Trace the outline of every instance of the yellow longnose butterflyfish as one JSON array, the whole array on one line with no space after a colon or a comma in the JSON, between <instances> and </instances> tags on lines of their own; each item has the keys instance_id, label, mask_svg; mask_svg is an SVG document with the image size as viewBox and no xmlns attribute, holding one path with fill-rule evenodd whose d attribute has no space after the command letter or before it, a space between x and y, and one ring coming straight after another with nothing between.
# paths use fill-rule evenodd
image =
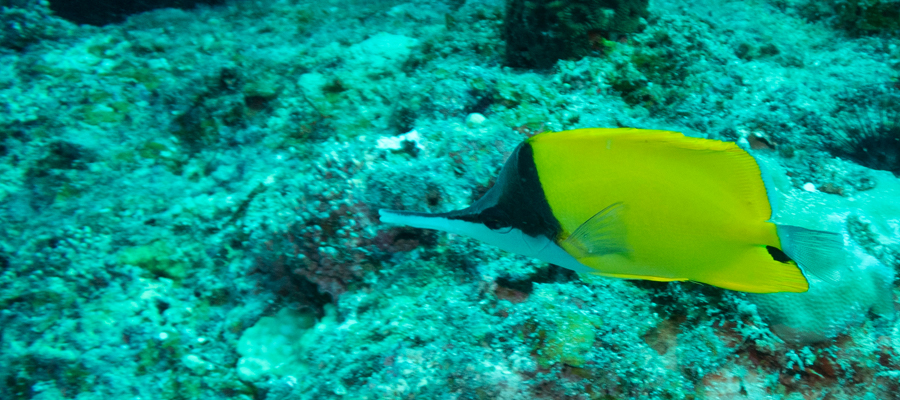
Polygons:
<instances>
[{"instance_id":1,"label":"yellow longnose butterflyfish","mask_svg":"<svg viewBox=\"0 0 900 400\"><path fill-rule=\"evenodd\" d=\"M580 272L620 278L665 281L694 281L736 291L760 293L808 291L809 283L805 273L818 275L816 268L828 268L827 255L841 250L842 237L838 234L771 222L773 208L766 177L754 157L733 143L688 137L676 132L620 128L612 129L582 129L538 134L520 143L504 165L495 184L481 199L465 209L437 214L380 209L381 222L463 234L512 252L522 254Z\"/></svg>"}]
</instances>

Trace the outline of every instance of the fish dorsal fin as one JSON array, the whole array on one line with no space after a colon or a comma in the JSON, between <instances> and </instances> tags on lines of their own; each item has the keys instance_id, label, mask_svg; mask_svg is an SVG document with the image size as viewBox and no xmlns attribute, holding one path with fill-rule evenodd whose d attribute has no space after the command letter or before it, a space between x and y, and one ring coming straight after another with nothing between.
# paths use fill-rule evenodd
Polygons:
<instances>
[{"instance_id":1,"label":"fish dorsal fin","mask_svg":"<svg viewBox=\"0 0 900 400\"><path fill-rule=\"evenodd\" d=\"M625 208L623 202L617 202L598 212L582 224L570 235L564 241L564 247L573 252L576 258L581 258L631 252L626 240L626 228L622 214Z\"/></svg>"},{"instance_id":2,"label":"fish dorsal fin","mask_svg":"<svg viewBox=\"0 0 900 400\"><path fill-rule=\"evenodd\" d=\"M836 282L841 280L841 268L846 265L847 254L844 250L844 242L842 234L831 232L807 229L798 226L784 225L778 225L777 230L781 241L784 253L799 264L802 270L826 282Z\"/></svg>"},{"instance_id":3,"label":"fish dorsal fin","mask_svg":"<svg viewBox=\"0 0 900 400\"><path fill-rule=\"evenodd\" d=\"M538 160L539 169L561 154L583 160L598 159L600 153L606 153L602 158L612 160L626 160L626 162L607 166L613 172L626 167L632 175L669 173L673 182L680 182L683 189L729 197L725 199L729 204L741 206L741 212L749 213L753 218L767 220L771 218L772 212L759 166L753 157L734 143L686 136L678 132L627 128L588 128L569 131L546 133L534 136L527 140L550 160ZM558 176L578 176L582 170L561 170L556 167L554 174ZM670 165L679 166L676 174L664 168ZM627 162L629 156L633 159L641 155L641 163Z\"/></svg>"},{"instance_id":4,"label":"fish dorsal fin","mask_svg":"<svg viewBox=\"0 0 900 400\"><path fill-rule=\"evenodd\" d=\"M527 140L532 143L548 140L562 139L569 140L600 140L604 138L644 143L646 145L659 145L696 150L705 150L722 151L731 150L737 147L735 143L687 136L679 132L659 130L654 130L631 128L584 128L558 132L544 132Z\"/></svg>"},{"instance_id":5,"label":"fish dorsal fin","mask_svg":"<svg viewBox=\"0 0 900 400\"><path fill-rule=\"evenodd\" d=\"M771 209L771 213L770 222L777 223L782 216L781 212L784 207L785 199L785 193L789 193L792 190L791 183L784 169L774 160L770 158L762 156L758 157L754 156L755 161L759 167L764 184Z\"/></svg>"}]
</instances>

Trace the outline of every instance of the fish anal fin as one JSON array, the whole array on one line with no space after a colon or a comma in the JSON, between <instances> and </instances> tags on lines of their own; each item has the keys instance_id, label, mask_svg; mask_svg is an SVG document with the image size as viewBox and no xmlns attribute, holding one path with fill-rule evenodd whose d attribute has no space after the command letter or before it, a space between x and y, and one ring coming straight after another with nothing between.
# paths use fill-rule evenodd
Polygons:
<instances>
[{"instance_id":1,"label":"fish anal fin","mask_svg":"<svg viewBox=\"0 0 900 400\"><path fill-rule=\"evenodd\" d=\"M655 276L645 275L621 274L596 272L592 272L589 274L594 275L625 279L635 279L655 281L662 282L681 281L685 281L690 279L684 278L671 278Z\"/></svg>"},{"instance_id":2,"label":"fish anal fin","mask_svg":"<svg viewBox=\"0 0 900 400\"><path fill-rule=\"evenodd\" d=\"M802 271L794 261L775 261L766 246L752 246L726 264L722 264L720 268L710 269L690 278L692 280L726 289L751 293L806 292L809 288L809 282Z\"/></svg>"},{"instance_id":3,"label":"fish anal fin","mask_svg":"<svg viewBox=\"0 0 900 400\"><path fill-rule=\"evenodd\" d=\"M616 202L600 211L583 223L563 241L563 246L577 258L583 258L614 254L626 254L631 251L626 239L627 233L622 214L626 208L622 202Z\"/></svg>"}]
</instances>

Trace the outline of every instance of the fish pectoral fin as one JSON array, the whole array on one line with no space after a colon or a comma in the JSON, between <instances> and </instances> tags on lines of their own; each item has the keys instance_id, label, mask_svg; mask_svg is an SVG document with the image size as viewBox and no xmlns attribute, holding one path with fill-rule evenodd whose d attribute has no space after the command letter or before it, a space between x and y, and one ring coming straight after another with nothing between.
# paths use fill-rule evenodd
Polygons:
<instances>
[{"instance_id":1,"label":"fish pectoral fin","mask_svg":"<svg viewBox=\"0 0 900 400\"><path fill-rule=\"evenodd\" d=\"M806 272L821 280L828 282L836 282L841 280L841 271L847 264L847 254L844 248L844 239L840 233L807 229L798 226L784 225L778 225L777 229L782 243L784 253L798 264Z\"/></svg>"},{"instance_id":2,"label":"fish pectoral fin","mask_svg":"<svg viewBox=\"0 0 900 400\"><path fill-rule=\"evenodd\" d=\"M623 214L625 207L621 201L609 206L597 213L582 224L570 235L564 241L564 248L575 253L573 257L580 258L613 254L625 254L631 251L626 239L627 230L623 218Z\"/></svg>"}]
</instances>

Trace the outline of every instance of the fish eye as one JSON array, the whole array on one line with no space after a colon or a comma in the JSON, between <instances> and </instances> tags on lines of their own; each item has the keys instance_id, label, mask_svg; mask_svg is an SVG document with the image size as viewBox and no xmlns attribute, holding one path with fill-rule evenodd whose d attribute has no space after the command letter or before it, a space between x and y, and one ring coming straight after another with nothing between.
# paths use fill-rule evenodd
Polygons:
<instances>
[{"instance_id":1,"label":"fish eye","mask_svg":"<svg viewBox=\"0 0 900 400\"><path fill-rule=\"evenodd\" d=\"M492 230L497 230L505 228L512 228L507 224L502 221L502 220L494 218L490 218L492 219L488 219L483 222L485 226Z\"/></svg>"},{"instance_id":2,"label":"fish eye","mask_svg":"<svg viewBox=\"0 0 900 400\"><path fill-rule=\"evenodd\" d=\"M496 208L489 208L481 213L481 222L487 227L492 230L498 230L502 228L511 228L511 224L509 223L509 219L506 213Z\"/></svg>"},{"instance_id":3,"label":"fish eye","mask_svg":"<svg viewBox=\"0 0 900 400\"><path fill-rule=\"evenodd\" d=\"M511 232L512 231L512 227L511 226L507 226L505 227L501 227L498 229L494 229L500 232L499 233L503 234L507 234Z\"/></svg>"}]
</instances>

